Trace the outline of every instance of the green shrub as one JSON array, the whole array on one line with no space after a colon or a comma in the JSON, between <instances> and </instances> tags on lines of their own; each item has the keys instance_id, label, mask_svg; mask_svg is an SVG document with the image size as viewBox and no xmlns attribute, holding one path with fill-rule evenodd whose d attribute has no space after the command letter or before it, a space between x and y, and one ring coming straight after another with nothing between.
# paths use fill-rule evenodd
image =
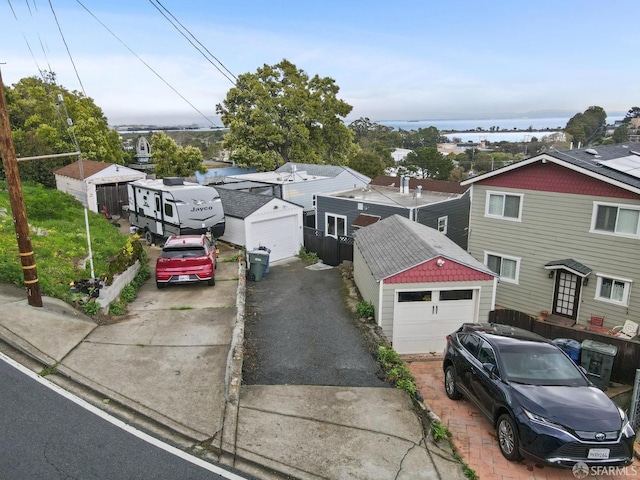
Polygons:
<instances>
[{"instance_id":1,"label":"green shrub","mask_svg":"<svg viewBox=\"0 0 640 480\"><path fill-rule=\"evenodd\" d=\"M109 306L109 314L114 315L124 315L126 312L126 306L125 302L121 301L113 301Z\"/></svg>"},{"instance_id":2,"label":"green shrub","mask_svg":"<svg viewBox=\"0 0 640 480\"><path fill-rule=\"evenodd\" d=\"M127 284L123 289L120 294L120 300L125 303L129 303L131 302L136 298L137 294L137 289L131 284Z\"/></svg>"},{"instance_id":3,"label":"green shrub","mask_svg":"<svg viewBox=\"0 0 640 480\"><path fill-rule=\"evenodd\" d=\"M303 260L307 262L313 263L317 263L319 260L318 254L314 252L310 252L303 246L301 246L298 253L298 257Z\"/></svg>"},{"instance_id":4,"label":"green shrub","mask_svg":"<svg viewBox=\"0 0 640 480\"><path fill-rule=\"evenodd\" d=\"M413 399L417 399L418 395L417 387L415 383L415 379L412 375L404 362L400 358L396 351L392 348L382 343L378 348L378 357L379 361L382 366L385 373L385 379L397 387L406 391Z\"/></svg>"},{"instance_id":5,"label":"green shrub","mask_svg":"<svg viewBox=\"0 0 640 480\"><path fill-rule=\"evenodd\" d=\"M99 313L101 306L98 302L94 301L90 301L86 303L85 303L83 307L84 312L88 315L93 316Z\"/></svg>"},{"instance_id":6,"label":"green shrub","mask_svg":"<svg viewBox=\"0 0 640 480\"><path fill-rule=\"evenodd\" d=\"M371 302L359 301L357 304L357 311L361 318L373 318L375 313L373 304Z\"/></svg>"}]
</instances>

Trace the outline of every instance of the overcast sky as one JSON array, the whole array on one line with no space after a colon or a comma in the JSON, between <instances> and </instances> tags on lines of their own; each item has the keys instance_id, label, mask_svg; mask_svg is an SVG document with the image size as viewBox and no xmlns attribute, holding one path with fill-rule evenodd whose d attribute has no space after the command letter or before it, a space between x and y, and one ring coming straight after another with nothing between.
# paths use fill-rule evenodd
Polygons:
<instances>
[{"instance_id":1,"label":"overcast sky","mask_svg":"<svg viewBox=\"0 0 640 480\"><path fill-rule=\"evenodd\" d=\"M602 106L610 116L640 105L640 37L636 1L568 0L486 0L341 1L245 0L92 0L10 0L0 3L0 66L4 83L10 86L25 77L39 76L39 69L55 71L59 84L70 90L83 91L102 108L111 125L129 123L205 123L233 85L213 64L236 75L255 71L264 64L273 65L286 58L311 76L332 77L340 88L338 96L354 107L347 120L367 117L374 121L519 117L549 111L579 113L593 105ZM201 42L223 65L206 59L162 16L157 7L165 8Z\"/></svg>"}]
</instances>

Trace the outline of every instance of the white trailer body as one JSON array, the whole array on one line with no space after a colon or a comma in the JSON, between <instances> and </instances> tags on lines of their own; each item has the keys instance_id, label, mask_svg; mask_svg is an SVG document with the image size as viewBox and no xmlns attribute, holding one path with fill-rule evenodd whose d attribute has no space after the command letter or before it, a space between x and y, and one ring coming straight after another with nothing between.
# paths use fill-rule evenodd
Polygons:
<instances>
[{"instance_id":1,"label":"white trailer body","mask_svg":"<svg viewBox=\"0 0 640 480\"><path fill-rule=\"evenodd\" d=\"M143 230L148 243L153 243L157 237L167 238L171 235L190 234L203 234L210 233L214 239L223 235L225 228L225 218L221 200L218 193L214 188L190 182L185 182L180 178L171 177L157 180L136 180L128 184L129 218L131 225Z\"/></svg>"}]
</instances>

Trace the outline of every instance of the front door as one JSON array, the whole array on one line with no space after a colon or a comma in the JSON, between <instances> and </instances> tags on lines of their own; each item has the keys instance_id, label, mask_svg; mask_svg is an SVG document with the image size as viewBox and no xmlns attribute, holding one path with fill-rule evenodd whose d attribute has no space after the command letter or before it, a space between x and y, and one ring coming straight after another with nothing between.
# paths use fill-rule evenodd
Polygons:
<instances>
[{"instance_id":1,"label":"front door","mask_svg":"<svg viewBox=\"0 0 640 480\"><path fill-rule=\"evenodd\" d=\"M578 313L578 304L580 296L581 282L580 277L568 271L559 269L556 273L553 314L564 316L576 320Z\"/></svg>"}]
</instances>

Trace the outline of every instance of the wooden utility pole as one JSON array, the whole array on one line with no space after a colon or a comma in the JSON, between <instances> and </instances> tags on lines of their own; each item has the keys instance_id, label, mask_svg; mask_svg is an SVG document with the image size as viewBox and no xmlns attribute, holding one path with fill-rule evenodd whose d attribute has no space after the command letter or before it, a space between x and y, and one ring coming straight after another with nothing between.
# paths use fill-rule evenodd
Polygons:
<instances>
[{"instance_id":1,"label":"wooden utility pole","mask_svg":"<svg viewBox=\"0 0 640 480\"><path fill-rule=\"evenodd\" d=\"M0 71L0 153L2 157L10 199L10 203L14 221L17 240L29 305L37 307L43 307L36 267L35 256L33 251L21 184L15 151L12 139L4 86Z\"/></svg>"}]
</instances>

